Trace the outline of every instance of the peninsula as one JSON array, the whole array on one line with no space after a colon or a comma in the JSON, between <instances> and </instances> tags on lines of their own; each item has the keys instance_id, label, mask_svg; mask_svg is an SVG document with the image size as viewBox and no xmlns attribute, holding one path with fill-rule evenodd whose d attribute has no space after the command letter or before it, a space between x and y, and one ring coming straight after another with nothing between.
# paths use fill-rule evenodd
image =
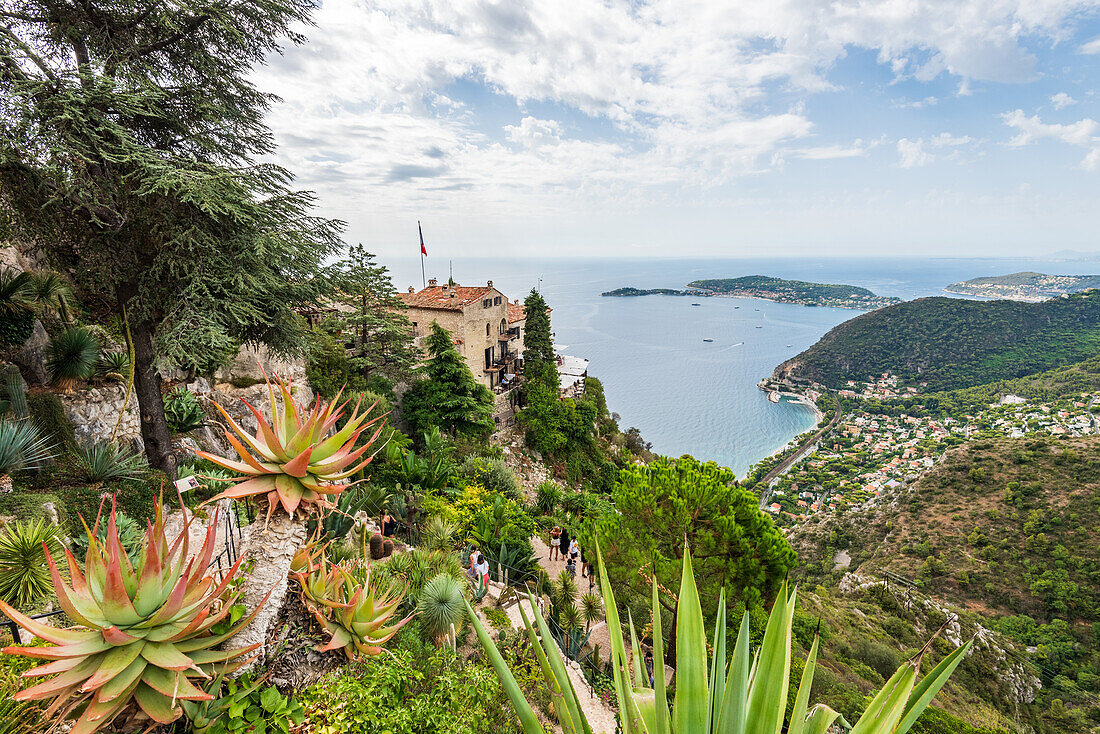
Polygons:
<instances>
[{"instance_id":1,"label":"peninsula","mask_svg":"<svg viewBox=\"0 0 1100 734\"><path fill-rule=\"evenodd\" d=\"M950 293L991 298L1030 302L1037 302L1069 294L1100 287L1100 275L1052 275L1025 271L1002 276L976 278L949 285L943 290Z\"/></svg>"},{"instance_id":2,"label":"peninsula","mask_svg":"<svg viewBox=\"0 0 1100 734\"><path fill-rule=\"evenodd\" d=\"M783 279L767 276L753 275L729 279L710 279L693 281L686 287L699 289L717 296L757 298L802 305L872 310L902 302L900 298L879 296L864 288L843 284L827 284Z\"/></svg>"},{"instance_id":3,"label":"peninsula","mask_svg":"<svg viewBox=\"0 0 1100 734\"><path fill-rule=\"evenodd\" d=\"M614 290L601 293L601 296L608 297L629 297L653 295L707 297L714 295L710 292L698 290L680 290L663 288L645 289L640 289L632 287L622 287Z\"/></svg>"}]
</instances>

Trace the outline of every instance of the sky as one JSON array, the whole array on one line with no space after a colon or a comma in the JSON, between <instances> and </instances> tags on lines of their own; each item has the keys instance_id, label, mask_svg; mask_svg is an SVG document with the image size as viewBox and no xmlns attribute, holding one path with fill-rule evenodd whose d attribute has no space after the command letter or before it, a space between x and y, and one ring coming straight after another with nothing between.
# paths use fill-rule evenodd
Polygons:
<instances>
[{"instance_id":1,"label":"sky","mask_svg":"<svg viewBox=\"0 0 1100 734\"><path fill-rule=\"evenodd\" d=\"M304 44L286 48L255 73L258 86L283 98L268 115L278 146L277 160L295 174L299 187L316 191L320 213L347 222L346 241L361 242L382 258L417 255L417 220L421 220L430 257L525 256L1040 256L1063 250L1100 251L1100 0L659 0L655 2L608 0L322 0Z\"/></svg>"}]
</instances>

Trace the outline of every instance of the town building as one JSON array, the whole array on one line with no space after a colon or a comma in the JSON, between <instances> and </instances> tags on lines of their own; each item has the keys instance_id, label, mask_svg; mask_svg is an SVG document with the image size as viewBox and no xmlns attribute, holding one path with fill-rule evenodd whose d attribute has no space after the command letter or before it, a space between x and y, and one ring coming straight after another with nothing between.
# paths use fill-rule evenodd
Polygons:
<instances>
[{"instance_id":1,"label":"town building","mask_svg":"<svg viewBox=\"0 0 1100 734\"><path fill-rule=\"evenodd\" d=\"M426 337L431 333L432 322L436 322L452 334L456 349L465 359L475 377L483 384L498 393L515 384L522 357L522 332L524 324L524 306L517 301L510 302L489 280L486 286L471 287L454 284L440 285L433 277L426 288L417 291L412 287L400 296L407 309L406 314L412 323L414 344L424 350Z\"/></svg>"}]
</instances>

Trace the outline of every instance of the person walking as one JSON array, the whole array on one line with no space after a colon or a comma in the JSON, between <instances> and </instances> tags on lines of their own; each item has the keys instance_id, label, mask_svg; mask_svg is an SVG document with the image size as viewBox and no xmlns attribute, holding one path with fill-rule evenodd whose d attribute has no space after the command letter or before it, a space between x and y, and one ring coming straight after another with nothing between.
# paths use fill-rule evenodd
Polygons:
<instances>
[{"instance_id":1,"label":"person walking","mask_svg":"<svg viewBox=\"0 0 1100 734\"><path fill-rule=\"evenodd\" d=\"M568 548L569 554L569 558L575 563L578 557L580 550L579 541L575 538L573 538L570 543Z\"/></svg>"},{"instance_id":2,"label":"person walking","mask_svg":"<svg viewBox=\"0 0 1100 734\"><path fill-rule=\"evenodd\" d=\"M559 547L560 551L559 558L563 563L566 559L569 546L571 541L569 533L567 529L563 527L561 533L559 540Z\"/></svg>"},{"instance_id":3,"label":"person walking","mask_svg":"<svg viewBox=\"0 0 1100 734\"><path fill-rule=\"evenodd\" d=\"M561 555L560 543L562 532L562 528L556 524L550 531L549 540L549 560L553 561Z\"/></svg>"},{"instance_id":4,"label":"person walking","mask_svg":"<svg viewBox=\"0 0 1100 734\"><path fill-rule=\"evenodd\" d=\"M591 576L591 570L583 547L580 547L580 558L581 574L582 578L589 576Z\"/></svg>"},{"instance_id":5,"label":"person walking","mask_svg":"<svg viewBox=\"0 0 1100 734\"><path fill-rule=\"evenodd\" d=\"M480 562L477 568L480 576L487 587L489 583L489 563L484 555L480 555Z\"/></svg>"}]
</instances>

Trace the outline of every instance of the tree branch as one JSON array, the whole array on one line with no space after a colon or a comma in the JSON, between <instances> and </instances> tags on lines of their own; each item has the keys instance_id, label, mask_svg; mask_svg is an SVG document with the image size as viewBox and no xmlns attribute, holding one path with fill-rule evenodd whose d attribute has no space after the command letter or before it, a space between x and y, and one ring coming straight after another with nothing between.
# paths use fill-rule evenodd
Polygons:
<instances>
[{"instance_id":1,"label":"tree branch","mask_svg":"<svg viewBox=\"0 0 1100 734\"><path fill-rule=\"evenodd\" d=\"M0 25L0 31L27 56L28 59L33 63L53 82L57 82L58 78L56 76L43 59L33 52L28 45L21 40L7 25Z\"/></svg>"}]
</instances>

